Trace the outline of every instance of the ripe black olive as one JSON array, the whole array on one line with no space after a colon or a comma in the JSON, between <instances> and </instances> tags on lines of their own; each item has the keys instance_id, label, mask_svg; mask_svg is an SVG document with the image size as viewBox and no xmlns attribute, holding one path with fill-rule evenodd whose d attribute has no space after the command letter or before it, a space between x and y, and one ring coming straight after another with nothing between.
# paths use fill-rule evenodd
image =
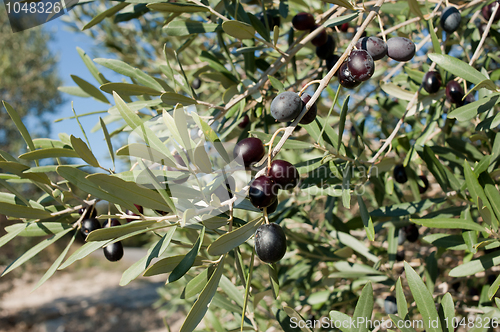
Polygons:
<instances>
[{"instance_id":1,"label":"ripe black olive","mask_svg":"<svg viewBox=\"0 0 500 332\"><path fill-rule=\"evenodd\" d=\"M282 228L278 225L274 223L261 225L258 229L255 234L255 249L256 253L260 260L266 263L274 263L282 259L286 252L287 247L285 234Z\"/></svg>"}]
</instances>

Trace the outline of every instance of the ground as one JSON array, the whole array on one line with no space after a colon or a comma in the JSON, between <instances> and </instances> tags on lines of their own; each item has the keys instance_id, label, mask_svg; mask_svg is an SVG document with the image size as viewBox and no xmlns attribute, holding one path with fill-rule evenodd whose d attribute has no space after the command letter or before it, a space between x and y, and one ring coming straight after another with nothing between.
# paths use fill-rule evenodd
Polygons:
<instances>
[{"instance_id":1,"label":"ground","mask_svg":"<svg viewBox=\"0 0 500 332\"><path fill-rule=\"evenodd\" d=\"M163 320L165 318L171 331L178 331L184 319L186 313L173 310L157 310L154 305L160 298L157 289L165 284L165 275L152 278L139 278L124 287L118 286L123 271L146 253L144 249L125 248L125 255L121 262L115 263L107 262L100 251L95 252L86 260L92 260L93 264L88 268L59 271L37 290L31 292L44 272L24 274L18 278L0 279L0 312L0 332L87 332L132 332L140 331L161 332L168 331Z\"/></svg>"}]
</instances>

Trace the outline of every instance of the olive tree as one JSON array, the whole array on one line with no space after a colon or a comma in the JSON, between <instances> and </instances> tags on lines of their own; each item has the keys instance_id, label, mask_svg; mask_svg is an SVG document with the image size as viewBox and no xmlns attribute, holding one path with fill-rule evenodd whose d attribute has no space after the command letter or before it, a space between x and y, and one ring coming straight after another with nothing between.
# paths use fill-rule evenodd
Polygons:
<instances>
[{"instance_id":1,"label":"olive tree","mask_svg":"<svg viewBox=\"0 0 500 332\"><path fill-rule=\"evenodd\" d=\"M119 241L145 233L152 234L148 254L124 271L120 284L125 285L142 276L165 275L166 288L181 297L190 308L181 331L194 331L203 319L205 331L266 330L272 327L290 331L334 330L363 331L383 329L440 331L497 329L498 310L500 194L498 190L500 142L498 123L499 34L496 30L500 5L492 1L376 1L330 0L326 2L280 1L161 1L135 0L126 2L85 3L73 11L75 27L102 41L117 57L92 59L81 49L79 55L95 79L93 83L74 77L75 87L62 87L62 91L103 101L109 109L93 128L101 130L114 164L127 166L125 171L103 168L88 144L75 133L60 133L60 140L32 139L12 106L3 103L27 143L28 152L16 157L3 152L0 164L7 182L23 182L45 189L41 197L24 197L14 191L1 193L0 212L19 222L7 227L0 246L21 236L40 236L42 241L5 268L5 275L62 237L70 243L38 283L102 247L111 262L127 254ZM59 157L74 157L87 168L59 163ZM75 237L85 235L86 243L69 255ZM111 71L124 76L121 82L110 82L105 76Z\"/></svg>"}]
</instances>

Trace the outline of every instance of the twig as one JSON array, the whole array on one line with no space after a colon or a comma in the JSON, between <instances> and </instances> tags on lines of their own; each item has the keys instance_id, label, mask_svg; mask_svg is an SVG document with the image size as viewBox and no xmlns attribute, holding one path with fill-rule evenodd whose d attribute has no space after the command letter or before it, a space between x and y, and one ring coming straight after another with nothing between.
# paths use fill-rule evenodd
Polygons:
<instances>
[{"instance_id":1,"label":"twig","mask_svg":"<svg viewBox=\"0 0 500 332\"><path fill-rule=\"evenodd\" d=\"M484 43L492 25L495 18L497 12L500 6L499 2L495 2L495 5L493 11L485 29L484 30L482 37L478 45L474 54L469 63L472 67L472 65L479 57L482 51L482 47Z\"/></svg>"}]
</instances>

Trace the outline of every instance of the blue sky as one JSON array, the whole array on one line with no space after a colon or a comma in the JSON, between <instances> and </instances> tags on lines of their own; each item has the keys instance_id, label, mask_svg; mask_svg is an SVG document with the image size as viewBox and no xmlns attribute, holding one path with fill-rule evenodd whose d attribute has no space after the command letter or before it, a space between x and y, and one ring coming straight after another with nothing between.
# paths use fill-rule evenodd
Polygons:
<instances>
[{"instance_id":1,"label":"blue sky","mask_svg":"<svg viewBox=\"0 0 500 332\"><path fill-rule=\"evenodd\" d=\"M76 75L98 87L99 86L84 64L76 49L78 47L82 48L93 59L92 49L100 46L94 40L82 33L74 33L67 30L63 21L58 18L43 25L43 29L54 36L54 41L49 44L51 51L58 59L58 72L63 82L63 86L76 86L70 75ZM101 114L81 118L80 120L85 130L90 142L91 148L102 166L107 167L112 167L112 164L102 131L91 133L91 130L99 120L99 116L103 117L107 114ZM97 101L92 98L82 98L62 93L65 102L59 108L59 112L52 116L52 120L64 117L74 116L70 106L73 100L75 111L79 114L102 110L106 110L110 107L103 103ZM70 119L52 124L51 134L51 138L58 139L58 133L63 132L84 139L84 136L75 119ZM106 77L113 82L121 79L119 75L115 74L111 71L97 65ZM105 94L112 103L113 99L111 95ZM107 129L111 132L113 127Z\"/></svg>"}]
</instances>

